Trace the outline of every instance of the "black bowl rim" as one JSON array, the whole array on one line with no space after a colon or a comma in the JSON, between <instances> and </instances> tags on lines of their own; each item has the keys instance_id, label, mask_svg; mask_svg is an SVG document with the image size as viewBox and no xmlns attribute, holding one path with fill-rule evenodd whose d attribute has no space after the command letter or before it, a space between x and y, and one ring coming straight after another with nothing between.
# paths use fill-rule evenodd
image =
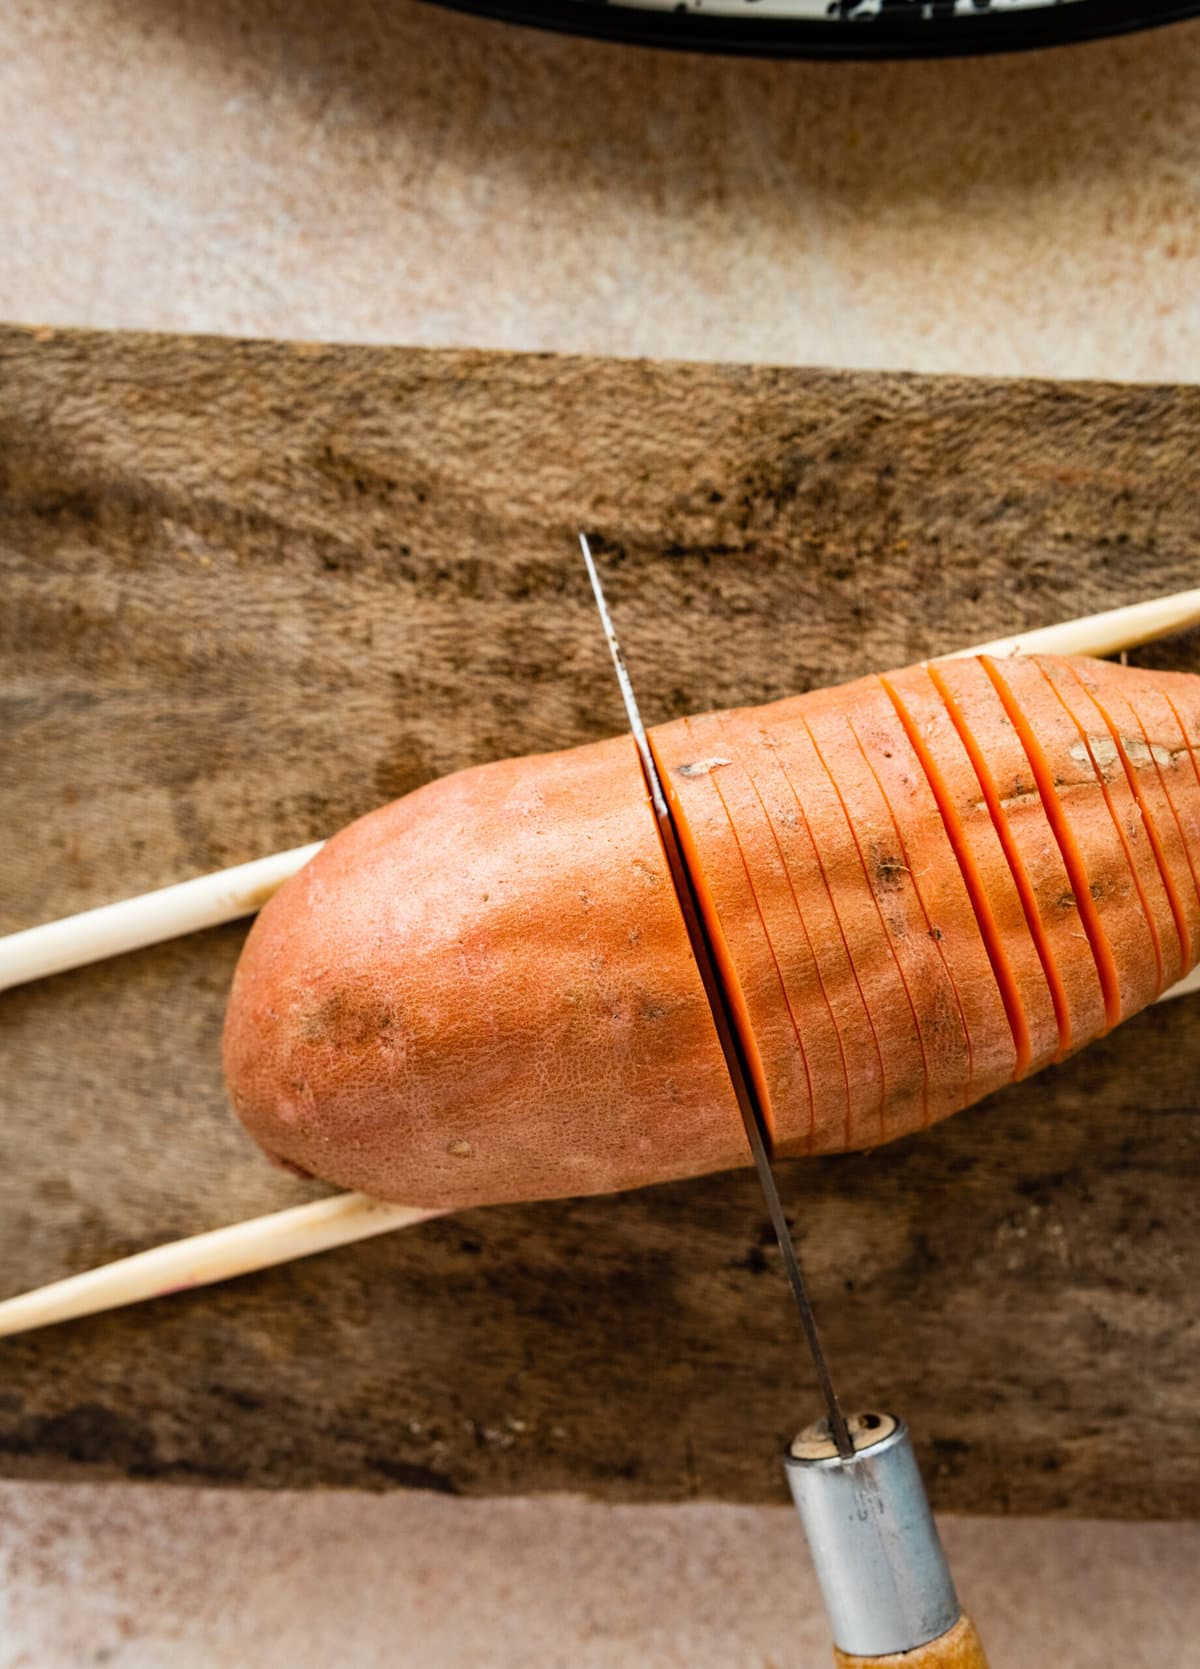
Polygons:
<instances>
[{"instance_id":1,"label":"black bowl rim","mask_svg":"<svg viewBox=\"0 0 1200 1669\"><path fill-rule=\"evenodd\" d=\"M681 6L673 10L646 9L594 0L434 0L447 8L512 23L641 46L742 56L856 60L971 56L1054 47L1167 25L1200 15L1200 0L1180 4L1178 0L1075 0L1022 11L924 19L917 12L881 14L860 20L796 21L774 17L728 17L699 13Z\"/></svg>"}]
</instances>

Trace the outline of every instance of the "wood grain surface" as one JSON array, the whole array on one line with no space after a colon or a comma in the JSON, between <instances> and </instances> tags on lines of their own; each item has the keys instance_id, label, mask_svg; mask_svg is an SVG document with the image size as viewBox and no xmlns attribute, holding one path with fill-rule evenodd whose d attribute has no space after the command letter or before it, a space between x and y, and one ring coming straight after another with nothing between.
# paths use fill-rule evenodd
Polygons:
<instances>
[{"instance_id":1,"label":"wood grain surface","mask_svg":"<svg viewBox=\"0 0 1200 1669\"><path fill-rule=\"evenodd\" d=\"M0 928L14 928L323 835L369 807L467 763L614 734L623 719L573 538L593 529L647 717L766 699L1005 632L1195 584L1200 523L1200 389L1059 385L11 330L0 334ZM561 1489L629 1499L783 1499L779 1449L817 1404L753 1175L739 1173L622 1197L478 1211L232 1284L0 1345L0 1466L12 1476L117 1476L262 1485L412 1485L475 1493ZM1200 1509L1195 1296L1200 1020L1194 999L1150 1011L1069 1064L919 1137L874 1154L787 1166L782 1181L845 1398L901 1410L913 1428L935 1504L963 1510L1185 1517ZM266 1167L224 1111L217 1057L224 995L244 929L230 926L0 997L0 1278L5 1292L315 1193ZM1196 636L1147 650L1146 660L1200 671Z\"/></svg>"}]
</instances>

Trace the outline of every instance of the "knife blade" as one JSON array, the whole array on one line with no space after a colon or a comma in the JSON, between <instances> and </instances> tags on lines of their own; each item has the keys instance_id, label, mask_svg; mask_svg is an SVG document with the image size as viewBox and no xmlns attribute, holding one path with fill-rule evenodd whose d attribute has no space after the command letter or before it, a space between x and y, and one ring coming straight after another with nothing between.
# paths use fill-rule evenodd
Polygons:
<instances>
[{"instance_id":1,"label":"knife blade","mask_svg":"<svg viewBox=\"0 0 1200 1669\"><path fill-rule=\"evenodd\" d=\"M580 532L579 541L672 880L744 1126L746 1136L825 1405L830 1435L840 1457L851 1460L856 1448L833 1382L805 1278L796 1252L769 1155L769 1135L765 1115L747 1063L745 1050L721 976L668 800L648 738L587 535Z\"/></svg>"}]
</instances>

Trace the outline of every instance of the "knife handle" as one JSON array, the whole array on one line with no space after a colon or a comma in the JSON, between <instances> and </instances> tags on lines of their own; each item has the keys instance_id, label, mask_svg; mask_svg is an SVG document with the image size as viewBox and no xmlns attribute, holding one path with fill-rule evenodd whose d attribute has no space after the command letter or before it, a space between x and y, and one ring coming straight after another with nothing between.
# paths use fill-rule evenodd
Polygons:
<instances>
[{"instance_id":1,"label":"knife handle","mask_svg":"<svg viewBox=\"0 0 1200 1669\"><path fill-rule=\"evenodd\" d=\"M835 1669L988 1669L987 1659L977 1631L968 1618L962 1616L954 1626L939 1638L909 1652L869 1657L851 1656L834 1647Z\"/></svg>"},{"instance_id":2,"label":"knife handle","mask_svg":"<svg viewBox=\"0 0 1200 1669\"><path fill-rule=\"evenodd\" d=\"M870 1412L853 1415L846 1424L855 1452L841 1455L824 1420L795 1437L784 1458L786 1476L806 1534L833 1635L837 1669L872 1666L876 1669L988 1669L976 1628L962 1614L904 1422L892 1414Z\"/></svg>"}]
</instances>

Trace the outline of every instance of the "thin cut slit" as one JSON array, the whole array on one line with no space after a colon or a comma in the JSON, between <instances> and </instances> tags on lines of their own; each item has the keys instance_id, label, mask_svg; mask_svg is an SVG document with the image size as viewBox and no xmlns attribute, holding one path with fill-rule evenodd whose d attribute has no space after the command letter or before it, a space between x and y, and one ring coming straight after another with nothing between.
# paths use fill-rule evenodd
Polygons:
<instances>
[{"instance_id":1,"label":"thin cut slit","mask_svg":"<svg viewBox=\"0 0 1200 1669\"><path fill-rule=\"evenodd\" d=\"M1015 1079L1020 1079L1028 1071L1032 1057L1030 1032L1021 997L979 869L951 800L946 784L903 700L885 676L881 681L921 765L941 814L947 836L958 863L978 924L982 940L994 973L1012 1033L1016 1054Z\"/></svg>"},{"instance_id":2,"label":"thin cut slit","mask_svg":"<svg viewBox=\"0 0 1200 1669\"><path fill-rule=\"evenodd\" d=\"M934 925L929 915L895 811L851 716L847 714L845 721L875 782L884 805L892 822L902 861L912 881L912 891L924 920L927 937L942 965L949 987L953 994L966 1045L967 1059L967 1074L964 1086L964 1099L969 1098L970 1089L974 1076L974 1049L961 998L940 937L933 932Z\"/></svg>"},{"instance_id":3,"label":"thin cut slit","mask_svg":"<svg viewBox=\"0 0 1200 1669\"><path fill-rule=\"evenodd\" d=\"M1155 682L1154 686L1172 712L1179 729L1190 758L1198 786L1200 786L1200 764L1183 716L1165 685Z\"/></svg>"},{"instance_id":4,"label":"thin cut slit","mask_svg":"<svg viewBox=\"0 0 1200 1669\"><path fill-rule=\"evenodd\" d=\"M887 1069L875 1022L863 988L859 971L851 952L845 924L829 879L819 845L811 829L806 811L781 752L773 746L772 751L779 770L795 803L797 816L804 829L806 841L811 849L832 916L836 923L841 944L870 1034L879 1070L880 1097L878 1115L880 1133L884 1131L887 1100ZM853 1097L848 1102L848 1120L852 1117Z\"/></svg>"},{"instance_id":5,"label":"thin cut slit","mask_svg":"<svg viewBox=\"0 0 1200 1669\"><path fill-rule=\"evenodd\" d=\"M776 853L780 870L785 878L817 983L829 1017L830 1028L837 1043L844 1086L846 1112L844 1122L845 1141L848 1147L851 1121L851 1094L849 1070L844 1043L822 969L778 835L748 758L742 760L743 773L755 797ZM815 1132L817 1122L817 1103L809 1072L811 1112L810 1129ZM799 1024L785 985L785 995L803 1056L803 1041L800 1035ZM751 879L751 888L762 920L763 912ZM718 724L723 734L728 734L722 715L718 715ZM805 1055L806 1073L809 1064Z\"/></svg>"},{"instance_id":6,"label":"thin cut slit","mask_svg":"<svg viewBox=\"0 0 1200 1669\"><path fill-rule=\"evenodd\" d=\"M796 1039L808 1086L809 1106L809 1126L807 1141L811 1145L816 1125L816 1102L812 1076L796 1015L792 1006L784 976L766 922L738 831L719 781L719 773L715 773L711 779L726 816L745 876L747 884L771 958ZM763 1105L773 1137L778 1126L770 1106L768 1093L764 1098Z\"/></svg>"},{"instance_id":7,"label":"thin cut slit","mask_svg":"<svg viewBox=\"0 0 1200 1669\"><path fill-rule=\"evenodd\" d=\"M1165 770L1161 745L1156 745L1151 736L1153 697L1162 695L1157 685L1146 679L1144 687L1132 681L1127 696L1128 705L1136 720L1152 762L1164 797L1171 810L1173 820L1178 832L1198 903L1200 903L1200 875L1197 871L1196 830L1185 827L1187 790L1183 782L1174 785L1180 792L1174 792ZM1184 751L1191 757L1186 733L1173 707L1164 701L1163 707L1179 731L1180 750L1168 744L1171 763Z\"/></svg>"},{"instance_id":8,"label":"thin cut slit","mask_svg":"<svg viewBox=\"0 0 1200 1669\"><path fill-rule=\"evenodd\" d=\"M1096 705L1112 738L1129 784L1137 802L1159 869L1179 936L1184 966L1190 968L1192 941L1186 915L1162 842L1151 807L1147 804L1117 725L1113 721L1100 689L1089 689L1069 660L1063 660L1075 680ZM1163 785L1163 795L1169 805L1170 801Z\"/></svg>"},{"instance_id":9,"label":"thin cut slit","mask_svg":"<svg viewBox=\"0 0 1200 1669\"><path fill-rule=\"evenodd\" d=\"M1027 755L1044 809L1062 856L1100 979L1108 1029L1120 1023L1122 1010L1118 975L1111 949L1090 890L1090 882L1076 837L1062 811L1047 758L1024 713L1004 678L997 663L990 657L982 656L979 661L996 691Z\"/></svg>"},{"instance_id":10,"label":"thin cut slit","mask_svg":"<svg viewBox=\"0 0 1200 1669\"><path fill-rule=\"evenodd\" d=\"M1183 717L1165 685L1156 682L1154 687L1161 696L1170 710L1178 726L1196 778L1198 790L1200 787L1200 763Z\"/></svg>"},{"instance_id":11,"label":"thin cut slit","mask_svg":"<svg viewBox=\"0 0 1200 1669\"><path fill-rule=\"evenodd\" d=\"M768 1139L774 1142L774 1126L765 1072L743 988L723 931L700 852L669 770L661 756L655 737L649 733L648 740L669 802L672 819L712 953L721 987L755 1097L763 1115Z\"/></svg>"},{"instance_id":12,"label":"thin cut slit","mask_svg":"<svg viewBox=\"0 0 1200 1669\"><path fill-rule=\"evenodd\" d=\"M1156 919L1144 887L1133 850L1115 805L1103 771L1095 756L1091 741L1085 729L1041 664L1035 663L1070 719L1082 742L1093 770L1100 785L1106 805L1122 846L1148 928L1156 961L1156 981L1155 998L1161 995L1164 988L1164 961L1162 943Z\"/></svg>"},{"instance_id":13,"label":"thin cut slit","mask_svg":"<svg viewBox=\"0 0 1200 1669\"><path fill-rule=\"evenodd\" d=\"M994 779L976 739L936 663L930 662L927 669L973 766L999 841L1010 868L1030 933L1045 974L1059 1033L1059 1060L1069 1052L1072 1042L1070 1014L1065 987L1051 951L1029 873L1013 838Z\"/></svg>"},{"instance_id":14,"label":"thin cut slit","mask_svg":"<svg viewBox=\"0 0 1200 1669\"><path fill-rule=\"evenodd\" d=\"M889 947L912 1016L914 1032L918 1043L922 1061L922 1113L924 1125L929 1126L929 1082L928 1055L915 1004L876 896L868 881L868 889L877 915L884 940ZM870 875L854 823L846 806L842 791L806 718L801 719L818 759L834 790L858 855L865 879Z\"/></svg>"}]
</instances>

